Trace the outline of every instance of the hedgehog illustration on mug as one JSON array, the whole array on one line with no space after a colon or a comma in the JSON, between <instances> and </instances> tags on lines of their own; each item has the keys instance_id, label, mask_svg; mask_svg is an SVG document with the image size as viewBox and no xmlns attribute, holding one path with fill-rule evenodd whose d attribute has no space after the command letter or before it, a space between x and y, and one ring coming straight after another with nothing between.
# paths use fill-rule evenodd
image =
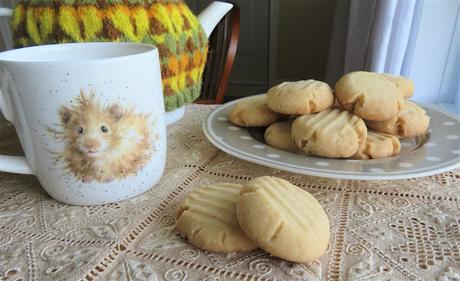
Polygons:
<instances>
[{"instance_id":1,"label":"hedgehog illustration on mug","mask_svg":"<svg viewBox=\"0 0 460 281\"><path fill-rule=\"evenodd\" d=\"M122 106L118 103L113 103L109 105L101 105L93 91L88 95L82 90L76 99L76 103L71 106L61 106L59 110L60 124L61 130L48 128L55 138L64 142L64 149L59 152L54 152L56 161L63 160L66 164L65 169L84 182L96 181L101 182L109 182L116 179L122 179L136 174L148 161L152 155L151 134L148 120L150 114L137 113L133 106Z\"/></svg>"}]
</instances>

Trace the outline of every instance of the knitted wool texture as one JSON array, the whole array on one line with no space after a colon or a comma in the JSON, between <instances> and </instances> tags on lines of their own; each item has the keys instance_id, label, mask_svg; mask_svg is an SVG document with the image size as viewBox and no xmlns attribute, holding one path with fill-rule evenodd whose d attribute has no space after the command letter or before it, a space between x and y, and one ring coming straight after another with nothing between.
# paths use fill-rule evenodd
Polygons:
<instances>
[{"instance_id":1,"label":"knitted wool texture","mask_svg":"<svg viewBox=\"0 0 460 281\"><path fill-rule=\"evenodd\" d=\"M170 111L194 100L200 95L203 72L206 60L208 47L205 33L198 21L183 0L32 0L19 2L15 7L12 22L15 47L23 47L36 45L75 42L138 42L154 44L159 49L166 111Z\"/></svg>"}]
</instances>

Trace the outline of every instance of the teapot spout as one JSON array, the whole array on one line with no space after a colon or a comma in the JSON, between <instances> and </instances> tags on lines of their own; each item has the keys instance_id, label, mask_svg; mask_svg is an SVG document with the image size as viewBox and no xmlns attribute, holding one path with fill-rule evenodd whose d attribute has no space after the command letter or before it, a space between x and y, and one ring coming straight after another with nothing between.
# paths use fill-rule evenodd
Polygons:
<instances>
[{"instance_id":1,"label":"teapot spout","mask_svg":"<svg viewBox=\"0 0 460 281\"><path fill-rule=\"evenodd\" d=\"M215 1L209 5L198 15L198 19L204 30L208 38L216 26L225 15L232 9L233 5L230 3Z\"/></svg>"}]
</instances>

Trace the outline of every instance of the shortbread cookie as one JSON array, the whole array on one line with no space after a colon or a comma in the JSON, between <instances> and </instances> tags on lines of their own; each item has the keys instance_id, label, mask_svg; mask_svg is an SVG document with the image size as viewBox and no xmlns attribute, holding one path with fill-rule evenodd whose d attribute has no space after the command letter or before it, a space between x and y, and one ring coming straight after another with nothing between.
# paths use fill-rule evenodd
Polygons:
<instances>
[{"instance_id":1,"label":"shortbread cookie","mask_svg":"<svg viewBox=\"0 0 460 281\"><path fill-rule=\"evenodd\" d=\"M367 135L366 144L352 158L359 159L378 159L382 158L393 157L399 155L401 147L400 142L398 138L392 135L384 133L372 131L368 130Z\"/></svg>"},{"instance_id":2,"label":"shortbread cookie","mask_svg":"<svg viewBox=\"0 0 460 281\"><path fill-rule=\"evenodd\" d=\"M338 109L330 109L319 113L301 116L294 121L292 127L292 135L294 142L301 150L307 154L333 158L347 158L352 156L357 153L360 148L365 145L367 133L367 129L363 120L357 116L347 111Z\"/></svg>"},{"instance_id":3,"label":"shortbread cookie","mask_svg":"<svg viewBox=\"0 0 460 281\"><path fill-rule=\"evenodd\" d=\"M270 109L276 112L291 115L300 115L318 112L326 109L332 106L334 102L334 96L332 90L329 85L323 82L309 79L311 80L307 80L294 82L285 82L270 89L267 94L267 104Z\"/></svg>"},{"instance_id":4,"label":"shortbread cookie","mask_svg":"<svg viewBox=\"0 0 460 281\"><path fill-rule=\"evenodd\" d=\"M332 105L331 109L335 109L346 110L338 101L335 97L335 100L333 106Z\"/></svg>"},{"instance_id":5,"label":"shortbread cookie","mask_svg":"<svg viewBox=\"0 0 460 281\"><path fill-rule=\"evenodd\" d=\"M359 71L360 72L352 72L342 76L335 86L335 96L340 104L349 111L364 119L378 121L383 121L394 117L399 111L404 101L402 91L393 83L382 75L375 73Z\"/></svg>"},{"instance_id":6,"label":"shortbread cookie","mask_svg":"<svg viewBox=\"0 0 460 281\"><path fill-rule=\"evenodd\" d=\"M319 202L309 193L283 179L269 176L264 176L253 179L241 190L237 205L237 216L241 227L248 237L254 241L262 248L271 254L289 261L300 262L306 262L316 259L325 253L328 245L330 234L330 227L328 217Z\"/></svg>"},{"instance_id":7,"label":"shortbread cookie","mask_svg":"<svg viewBox=\"0 0 460 281\"><path fill-rule=\"evenodd\" d=\"M242 100L235 105L231 110L228 117L231 123L238 126L248 127L252 127L267 126L278 121L279 115L268 108L266 102L266 95L261 95Z\"/></svg>"},{"instance_id":8,"label":"shortbread cookie","mask_svg":"<svg viewBox=\"0 0 460 281\"><path fill-rule=\"evenodd\" d=\"M256 248L256 245L246 237L239 226L236 214L236 202L240 191L243 185L226 183L221 183L201 188L193 191L179 204L176 214L176 225L180 232L186 237L189 242L200 249L219 252L234 252L251 250Z\"/></svg>"},{"instance_id":9,"label":"shortbread cookie","mask_svg":"<svg viewBox=\"0 0 460 281\"><path fill-rule=\"evenodd\" d=\"M422 108L415 104L405 99L403 107L399 113L394 117L388 120L379 122L375 121L366 121L366 125L370 128L377 131L387 133L396 136L400 138L409 138L417 136L424 134L427 130L429 125L430 118Z\"/></svg>"},{"instance_id":10,"label":"shortbread cookie","mask_svg":"<svg viewBox=\"0 0 460 281\"><path fill-rule=\"evenodd\" d=\"M399 88L402 93L404 98L409 98L413 95L414 89L414 84L412 80L406 77L395 75L384 73L380 74L382 75L391 81L395 84L397 88Z\"/></svg>"},{"instance_id":11,"label":"shortbread cookie","mask_svg":"<svg viewBox=\"0 0 460 281\"><path fill-rule=\"evenodd\" d=\"M279 122L271 125L266 129L264 136L266 143L271 146L278 149L286 151L297 152L299 151L298 147L294 143L291 136L291 130L292 126L291 122Z\"/></svg>"}]
</instances>

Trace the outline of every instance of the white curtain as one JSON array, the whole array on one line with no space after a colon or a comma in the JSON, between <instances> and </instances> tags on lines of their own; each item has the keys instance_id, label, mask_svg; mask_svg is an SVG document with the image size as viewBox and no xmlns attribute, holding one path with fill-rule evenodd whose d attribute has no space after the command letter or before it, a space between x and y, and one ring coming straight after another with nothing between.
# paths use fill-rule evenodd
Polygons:
<instances>
[{"instance_id":1,"label":"white curtain","mask_svg":"<svg viewBox=\"0 0 460 281\"><path fill-rule=\"evenodd\" d=\"M413 99L422 102L441 105L454 112L460 113L460 89L459 85L460 71L460 21L459 17L460 5L460 0L339 0L337 6L326 76L327 81L333 85L343 73L359 70L364 70L390 73L407 76L414 80L416 89Z\"/></svg>"},{"instance_id":2,"label":"white curtain","mask_svg":"<svg viewBox=\"0 0 460 281\"><path fill-rule=\"evenodd\" d=\"M10 26L9 21L10 23L10 19L6 17L1 17L0 20L0 51L10 49L12 48L12 40ZM14 0L0 0L0 7L11 8L13 7Z\"/></svg>"}]
</instances>

